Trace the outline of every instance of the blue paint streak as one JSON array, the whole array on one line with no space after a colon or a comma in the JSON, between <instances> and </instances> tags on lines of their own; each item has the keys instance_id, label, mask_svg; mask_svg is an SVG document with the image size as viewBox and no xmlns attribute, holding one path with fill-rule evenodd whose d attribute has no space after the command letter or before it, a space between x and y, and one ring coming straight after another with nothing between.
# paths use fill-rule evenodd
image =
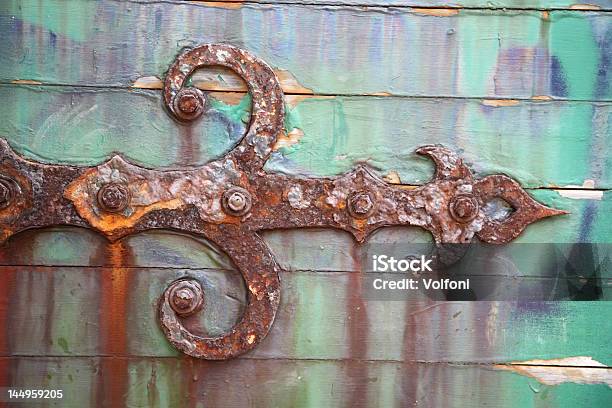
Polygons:
<instances>
[{"instance_id":1,"label":"blue paint streak","mask_svg":"<svg viewBox=\"0 0 612 408\"><path fill-rule=\"evenodd\" d=\"M599 45L601 51L596 83L595 88L595 98L605 98L608 96L610 87L609 80L612 58L612 29L606 31L606 35Z\"/></svg>"},{"instance_id":2,"label":"blue paint streak","mask_svg":"<svg viewBox=\"0 0 612 408\"><path fill-rule=\"evenodd\" d=\"M596 216L597 210L596 204L590 200L585 206L580 224L580 228L578 236L578 242L587 242L594 223L594 220Z\"/></svg>"},{"instance_id":3,"label":"blue paint streak","mask_svg":"<svg viewBox=\"0 0 612 408\"><path fill-rule=\"evenodd\" d=\"M51 48L56 48L57 40L57 36L54 32L50 31L49 32L49 44Z\"/></svg>"},{"instance_id":4,"label":"blue paint streak","mask_svg":"<svg viewBox=\"0 0 612 408\"><path fill-rule=\"evenodd\" d=\"M558 58L552 55L551 64L551 85L552 95L560 97L567 97L567 86L565 74Z\"/></svg>"}]
</instances>

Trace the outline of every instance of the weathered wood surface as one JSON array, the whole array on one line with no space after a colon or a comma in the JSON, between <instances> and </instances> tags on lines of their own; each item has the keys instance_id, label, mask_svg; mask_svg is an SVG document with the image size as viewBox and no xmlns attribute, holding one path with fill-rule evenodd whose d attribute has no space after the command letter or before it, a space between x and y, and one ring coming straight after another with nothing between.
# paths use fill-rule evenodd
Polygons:
<instances>
[{"instance_id":1,"label":"weathered wood surface","mask_svg":"<svg viewBox=\"0 0 612 408\"><path fill-rule=\"evenodd\" d=\"M250 3L149 3L110 1L98 2L58 1L42 10L38 1L4 1L0 7L0 30L4 39L0 54L4 62L0 67L0 81L26 80L52 84L130 86L143 77L162 76L180 48L206 42L228 42L252 51L275 68L288 71L303 88L318 94L375 94L475 97L531 98L535 96L608 101L612 93L607 71L610 29L608 13L576 11L517 11L463 10L443 18L408 8L292 5L270 5Z\"/></svg>"},{"instance_id":2,"label":"weathered wood surface","mask_svg":"<svg viewBox=\"0 0 612 408\"><path fill-rule=\"evenodd\" d=\"M503 171L520 181L541 202L573 213L531 225L516 242L531 243L581 242L608 245L612 242L612 183L609 62L610 2L599 0L580 6L564 0L526 2L466 0L441 5L438 0L372 0L286 1L282 4L155 1L25 1L1 2L0 97L6 102L0 114L0 132L19 153L39 161L96 165L116 151L141 164L156 168L193 166L219 156L240 138L248 121L250 99L243 97L244 84L225 70L206 69L194 75L194 85L211 92L213 111L190 129L173 123L160 105L160 79L180 48L206 42L227 42L249 49L274 67L288 95L287 129L266 169L301 176L330 176L366 161L391 182L419 184L430 178L432 164L411 154L417 145L440 142L462 153L479 176ZM363 252L347 234L328 230L276 231L264 235L286 272L282 274L282 304L271 334L255 351L234 361L214 363L182 358L164 339L155 319L155 303L169 281L187 274L200 276L206 284L206 311L190 323L213 334L228 329L243 308L244 286L228 260L205 241L169 232L148 232L111 244L93 232L68 228L22 232L0 250L0 325L7 335L0 337L0 385L62 386L68 399L48 406L234 406L501 406L606 406L612 397L610 302L437 302L418 296L407 302L373 302L361 297L359 254ZM386 229L372 236L371 245L390 240L430 243L430 237L419 229ZM550 279L544 258L534 263L530 279ZM610 299L610 269L603 269L603 299Z\"/></svg>"},{"instance_id":3,"label":"weathered wood surface","mask_svg":"<svg viewBox=\"0 0 612 408\"><path fill-rule=\"evenodd\" d=\"M392 227L377 230L365 244L357 245L349 233L328 229L310 229L280 230L263 233L264 239L270 247L280 265L287 271L348 272L370 271L370 266L359 262L386 245L417 244L427 251L431 242L430 234L418 228ZM109 244L103 236L92 231L69 227L25 231L15 236L0 248L0 266L34 266L105 267L116 266L117 262L107 254ZM169 231L149 231L124 238L121 242L129 246L129 256L121 258L121 266L129 267L176 269L207 269L230 270L233 266L227 257L204 239ZM570 243L581 242L602 248L602 256L606 254L603 248L610 244L609 227L606 235L587 234L581 237L569 235L573 229L579 228L581 219L593 216L592 212L581 213L571 208L576 215L574 224L556 223L552 219L540 222L541 228L532 227L534 233L522 235L508 247L506 255L511 259L516 250L516 259L528 254L520 248L541 245L544 250L552 248L547 244ZM551 271L539 269L537 259L534 265L521 265L527 273L520 276L550 277ZM602 270L600 277L611 278L610 271ZM554 254L544 253L543 258L552 258ZM604 204L610 205L609 199ZM574 200L578 203L586 201ZM555 256L565 256L561 253Z\"/></svg>"},{"instance_id":4,"label":"weathered wood surface","mask_svg":"<svg viewBox=\"0 0 612 408\"><path fill-rule=\"evenodd\" d=\"M253 360L237 360L220 363L184 359L118 358L47 358L29 357L0 359L0 371L9 370L9 377L18 379L17 384L32 387L43 384L64 389L65 400L40 406L72 407L79 408L86 406L173 407L341 407L465 407L483 406L500 407L559 406L568 407L605 407L612 392L607 384L586 385L567 382L553 386L500 369L496 370L479 366L438 364L410 364L394 362ZM557 374L570 378L565 367L549 367L550 376ZM118 373L123 373L114 384L108 380Z\"/></svg>"},{"instance_id":5,"label":"weathered wood surface","mask_svg":"<svg viewBox=\"0 0 612 408\"><path fill-rule=\"evenodd\" d=\"M417 291L406 301L364 301L361 286L363 277L356 273L295 272L282 274L282 302L271 332L258 348L241 358L321 359L328 360L342 359L471 363L491 363L585 355L605 365L612 364L609 348L611 328L608 302L434 302ZM198 277L204 284L207 296L205 310L189 323L201 333L219 334L229 330L238 319L244 307L244 288L237 273L191 270L69 268L3 267L1 271L5 277L3 295L16 292L21 295L8 300L10 312L4 320L10 336L0 352L2 356L106 356L110 355L176 357L181 354L169 344L158 327L156 306L160 295L174 279L186 276ZM125 301L120 307L108 303L109 283L125 285ZM612 299L609 279L606 299ZM37 293L35 301L27 293Z\"/></svg>"},{"instance_id":6,"label":"weathered wood surface","mask_svg":"<svg viewBox=\"0 0 612 408\"><path fill-rule=\"evenodd\" d=\"M599 189L612 187L612 104L605 102L516 101L478 99L375 97L313 97L289 96L286 118L286 135L277 143L277 150L267 164L267 170L305 176L332 176L348 171L358 163L367 163L383 175L394 174L402 183L421 184L431 178L432 163L412 153L423 144L441 143L459 152L479 174L506 173L528 187L581 186L588 179ZM212 109L194 127L178 126L163 109L159 91L12 85L2 85L0 89L0 98L9 102L0 113L0 132L19 153L39 161L86 165L99 165L115 151L144 166L158 168L201 164L224 153L242 137L249 119L250 99L233 93L211 92Z\"/></svg>"},{"instance_id":7,"label":"weathered wood surface","mask_svg":"<svg viewBox=\"0 0 612 408\"><path fill-rule=\"evenodd\" d=\"M570 0L533 0L529 1L505 0L455 0L451 1L435 0L283 0L283 3L294 4L332 5L383 6L408 7L414 7L422 13L441 16L452 15L458 11L454 9L469 8L496 9L520 9L524 10L533 9L543 9L548 10L552 9L575 10L612 10L612 2L609 0L589 0L582 3ZM272 0L258 0L257 3L268 4L274 4L279 2ZM242 2L239 0L227 0L227 2ZM153 3L159 0L144 0ZM222 2L217 0L207 2L210 3Z\"/></svg>"},{"instance_id":8,"label":"weathered wood surface","mask_svg":"<svg viewBox=\"0 0 612 408\"><path fill-rule=\"evenodd\" d=\"M608 302L434 302L418 292L408 301L368 301L363 298L358 251L345 234L322 230L268 233L267 241L283 266L293 266L292 270L282 274L282 293L281 306L271 333L260 346L244 358L337 359L491 363L585 355L605 364L612 363L609 347L612 325L607 315ZM143 233L114 244L91 232L70 228L56 231L27 232L14 237L1 252L3 263L16 265L75 265L71 266L2 266L0 270L4 277L1 294L7 299L2 312L11 337L0 349L2 355L43 355L101 356L117 354L131 356L177 356L178 352L169 345L158 328L156 306L159 296L170 282L182 276L196 276L205 283L207 308L195 325L205 332L216 333L229 329L241 313L244 297L243 283L225 256L186 236L162 232ZM398 236L398 231L383 231L375 242L403 242L407 234ZM602 279L605 299L611 298L610 275ZM118 305L109 304L109 292L126 299ZM105 265L114 263L113 267L93 268L85 265ZM545 270L545 261L535 264Z\"/></svg>"}]
</instances>

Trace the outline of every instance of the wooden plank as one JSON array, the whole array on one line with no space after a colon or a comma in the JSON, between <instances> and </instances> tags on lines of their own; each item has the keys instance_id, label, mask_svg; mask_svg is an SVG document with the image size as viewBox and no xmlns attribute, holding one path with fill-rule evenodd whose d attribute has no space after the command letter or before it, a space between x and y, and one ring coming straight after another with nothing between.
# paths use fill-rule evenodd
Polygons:
<instances>
[{"instance_id":1,"label":"wooden plank","mask_svg":"<svg viewBox=\"0 0 612 408\"><path fill-rule=\"evenodd\" d=\"M349 233L327 229L310 229L268 231L262 235L283 268L294 271L306 270L315 271L359 271L357 259L361 253L365 256L383 245L414 244L426 245L431 243L431 236L425 231L415 227L395 227L381 229L372 235L366 243L358 246ZM98 267L113 266L113 261L107 257L109 242L101 235L91 230L64 227L26 231L14 236L0 248L0 265L94 266ZM532 225L508 247L510 256L514 247L520 252L521 246L535 244L570 244L578 242L602 247L600 256L605 257L612 239L612 230L608 219L611 208L612 196L607 192L603 201L561 199L556 192L545 190L534 190L535 196L544 203L571 211L570 216L547 219ZM130 252L122 261L125 267L176 268L183 269L232 269L231 263L227 257L204 239L168 231L150 231L127 237L123 240Z\"/></svg>"},{"instance_id":2,"label":"wooden plank","mask_svg":"<svg viewBox=\"0 0 612 408\"><path fill-rule=\"evenodd\" d=\"M612 3L607 0L592 0L582 3L578 3L574 0L536 0L527 2L523 1L501 0L490 1L488 0L455 0L451 1L433 0L284 0L283 3L292 4L337 5L378 6L409 7L415 8L421 12L431 15L447 16L457 12L453 9L470 8L495 9L505 9L538 10L542 9L551 10L561 9L562 10L612 10ZM272 0L257 0L256 3L267 4L274 4L279 2ZM239 0L227 0L225 3L243 3ZM223 1L214 0L207 3L224 3ZM157 0L144 0L152 3Z\"/></svg>"},{"instance_id":3,"label":"wooden plank","mask_svg":"<svg viewBox=\"0 0 612 408\"><path fill-rule=\"evenodd\" d=\"M425 231L415 227L395 227L381 229L372 235L366 243L358 246L349 233L327 229L310 229L268 231L263 236L283 268L295 271L305 270L316 271L359 271L356 254L366 255L383 245L414 244L426 245L431 243L431 236ZM106 256L109 244L102 235L91 230L64 227L26 231L14 236L0 248L0 265L94 266L98 267L113 266L113 261ZM523 245L538 244L569 244L579 242L601 247L601 256L605 257L612 238L612 232L608 219L611 207L611 194L606 192L604 201L575 200L566 201L572 206L559 206L565 199L549 197L558 193L545 190L536 190L536 197L542 201L572 211L570 216L547 219L532 225L508 247L510 255L515 247L519 251ZM193 269L207 268L228 270L232 268L229 259L204 239L168 231L149 231L127 237L123 241L131 252L122 261L124 267L137 267Z\"/></svg>"},{"instance_id":4,"label":"wooden plank","mask_svg":"<svg viewBox=\"0 0 612 408\"><path fill-rule=\"evenodd\" d=\"M478 174L505 173L516 179L526 187L581 186L588 180L589 186L601 189L612 187L612 132L610 126L612 104L603 102L519 101L468 99L381 97L315 97L289 96L285 123L287 134L279 140L276 151L266 165L269 171L308 176L332 176L348 171L358 164L366 162L375 168L381 176L392 175L394 182L417 184L426 182L432 174L432 163L412 153L419 145L441 143L459 152ZM249 119L250 98L234 93L209 93L211 108L203 119L190 126L179 126L163 109L159 91L138 89L127 91L118 89L0 85L0 97L11 102L0 112L0 132L19 153L38 161L90 165L100 164L115 151L142 165L156 168L198 165L220 156L241 138Z\"/></svg>"},{"instance_id":5,"label":"wooden plank","mask_svg":"<svg viewBox=\"0 0 612 408\"><path fill-rule=\"evenodd\" d=\"M611 364L609 344L612 339L612 322L607 318L608 302L436 302L419 291L412 292L406 301L367 300L364 275L352 272L286 272L281 275L282 289L281 304L270 334L247 358L298 359L357 359L364 360L492 363L522 360L588 356L604 364ZM166 340L157 322L157 302L165 288L178 277L191 276L201 280L205 288L205 310L187 323L200 333L219 334L228 331L242 314L245 296L244 285L236 272L188 269L126 268L122 265L114 268L48 267L1 267L0 272L15 270L8 283L11 295L0 325L11 334L1 356L103 356L107 355L172 357L180 355ZM110 293L121 292L127 301L120 314L107 302ZM605 300L611 298L611 281L603 280ZM119 347L116 339L123 339ZM116 323L107 325L109 319Z\"/></svg>"},{"instance_id":6,"label":"wooden plank","mask_svg":"<svg viewBox=\"0 0 612 408\"><path fill-rule=\"evenodd\" d=\"M359 257L365 257L385 245L420 245L425 251L431 243L430 233L416 227L389 227L378 230L364 244L358 245L349 233L328 229L305 229L269 231L262 234L282 267L287 270L298 271L359 271ZM514 256L518 259L525 255L521 248L535 244L541 246L541 250L566 249L576 242L593 245L593 249L601 248L599 256L605 257L612 239L612 229L608 220L612 202L610 193L606 193L603 201L561 199L556 192L545 190L534 190L535 196L544 203L571 211L571 215L544 220L532 225L511 244L506 245L510 259ZM12 237L0 249L0 265L43 266L113 266L114 261L107 257L109 244L103 236L92 230L65 227L26 231ZM169 231L148 231L129 236L123 240L130 254L122 259L122 267L136 267L195 269L231 269L232 265L227 257L204 239ZM538 271L534 264L530 269L533 276L546 276L550 271ZM553 257L547 251L546 257ZM555 256L564 256L563 252Z\"/></svg>"},{"instance_id":7,"label":"wooden plank","mask_svg":"<svg viewBox=\"0 0 612 408\"><path fill-rule=\"evenodd\" d=\"M43 384L64 389L65 398L60 401L48 402L48 406L74 407L95 406L166 407L171 406L190 407L213 406L236 407L343 407L402 406L459 408L476 406L515 407L544 403L549 407L580 406L607 406L612 392L604 380L610 370L600 369L599 377L604 384L581 384L576 380L555 385L547 385L530 378L502 370L495 370L488 367L438 364L410 364L391 362L258 360L247 361L237 360L220 363L183 359L150 359L146 358L119 360L124 364L125 388L107 394L102 384L108 374L104 369L109 360L105 358L50 358L20 358L0 359L0 370L7 370L13 374L8 384L14 387L35 388ZM544 370L551 377L566 369L562 367L549 367Z\"/></svg>"},{"instance_id":8,"label":"wooden plank","mask_svg":"<svg viewBox=\"0 0 612 408\"><path fill-rule=\"evenodd\" d=\"M68 1L44 3L29 1L5 1L0 7L0 29L5 45L0 51L4 63L0 68L0 81L26 80L53 84L129 86L144 77L161 77L181 47L208 42L232 43L252 51L277 69L286 71L304 88L318 94L363 94L386 93L401 95L520 98L538 96L607 101L612 94L610 83L606 75L607 42L609 14L602 12L566 11L520 11L462 10L443 17L408 8L285 5L189 2L165 2L151 3L107 1L97 2Z\"/></svg>"}]
</instances>

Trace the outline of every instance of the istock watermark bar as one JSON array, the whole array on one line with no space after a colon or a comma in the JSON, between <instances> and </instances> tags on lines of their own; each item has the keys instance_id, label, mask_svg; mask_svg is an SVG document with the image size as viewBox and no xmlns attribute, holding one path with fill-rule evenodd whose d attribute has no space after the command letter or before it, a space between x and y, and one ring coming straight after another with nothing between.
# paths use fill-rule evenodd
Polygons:
<instances>
[{"instance_id":1,"label":"istock watermark bar","mask_svg":"<svg viewBox=\"0 0 612 408\"><path fill-rule=\"evenodd\" d=\"M361 275L365 282L361 286L365 298L369 300L402 300L426 298L438 300L487 301L549 301L612 300L612 244L511 244L503 247L478 243L463 245L404 244L394 243L369 245L362 250Z\"/></svg>"}]
</instances>

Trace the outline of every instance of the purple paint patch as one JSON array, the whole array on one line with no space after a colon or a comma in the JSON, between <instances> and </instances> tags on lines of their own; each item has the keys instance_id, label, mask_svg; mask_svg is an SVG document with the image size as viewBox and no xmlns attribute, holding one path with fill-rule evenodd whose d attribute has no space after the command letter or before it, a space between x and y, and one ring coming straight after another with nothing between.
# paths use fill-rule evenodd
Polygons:
<instances>
[{"instance_id":1,"label":"purple paint patch","mask_svg":"<svg viewBox=\"0 0 612 408\"><path fill-rule=\"evenodd\" d=\"M580 225L580 229L579 233L578 242L588 242L589 236L593 226L594 220L597 210L595 203L590 202L585 206Z\"/></svg>"},{"instance_id":2,"label":"purple paint patch","mask_svg":"<svg viewBox=\"0 0 612 408\"><path fill-rule=\"evenodd\" d=\"M56 48L57 39L57 35L54 32L50 31L49 32L49 44L51 48Z\"/></svg>"},{"instance_id":3,"label":"purple paint patch","mask_svg":"<svg viewBox=\"0 0 612 408\"><path fill-rule=\"evenodd\" d=\"M561 97L567 97L567 87L565 74L559 60L556 56L552 56L551 61L551 92L554 96Z\"/></svg>"},{"instance_id":4,"label":"purple paint patch","mask_svg":"<svg viewBox=\"0 0 612 408\"><path fill-rule=\"evenodd\" d=\"M612 30L608 30L604 39L599 44L599 48L601 49L600 58L600 63L598 69L595 91L595 98L605 98L609 96L610 90L609 78L610 72L610 65L612 58Z\"/></svg>"},{"instance_id":5,"label":"purple paint patch","mask_svg":"<svg viewBox=\"0 0 612 408\"><path fill-rule=\"evenodd\" d=\"M516 314L523 315L523 317L531 315L541 315L554 316L559 310L559 304L556 302L537 302L529 301L523 302L519 301L516 305Z\"/></svg>"}]
</instances>

